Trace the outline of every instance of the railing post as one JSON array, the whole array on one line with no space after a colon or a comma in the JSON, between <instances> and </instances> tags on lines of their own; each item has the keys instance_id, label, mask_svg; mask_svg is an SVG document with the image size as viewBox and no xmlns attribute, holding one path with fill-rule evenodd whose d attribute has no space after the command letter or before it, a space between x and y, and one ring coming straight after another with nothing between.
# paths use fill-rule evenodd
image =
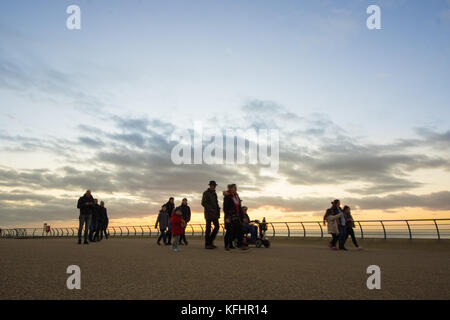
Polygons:
<instances>
[{"instance_id":1,"label":"railing post","mask_svg":"<svg viewBox=\"0 0 450 320\"><path fill-rule=\"evenodd\" d=\"M321 234L321 238L323 238L323 229L321 223L322 222L318 222L319 228L320 226Z\"/></svg>"},{"instance_id":2,"label":"railing post","mask_svg":"<svg viewBox=\"0 0 450 320\"><path fill-rule=\"evenodd\" d=\"M275 229L272 223L270 223L272 227L273 231L273 237L275 237L275 232L276 234Z\"/></svg>"},{"instance_id":3,"label":"railing post","mask_svg":"<svg viewBox=\"0 0 450 320\"><path fill-rule=\"evenodd\" d=\"M113 236L115 237L116 236L116 232L115 227L112 227L114 233Z\"/></svg>"},{"instance_id":4,"label":"railing post","mask_svg":"<svg viewBox=\"0 0 450 320\"><path fill-rule=\"evenodd\" d=\"M290 229L288 224L286 221L285 225L286 224L288 231L288 239L290 236Z\"/></svg>"},{"instance_id":5,"label":"railing post","mask_svg":"<svg viewBox=\"0 0 450 320\"><path fill-rule=\"evenodd\" d=\"M382 226L384 234L384 238L386 241L387 237L386 232L384 224L382 220L380 220L380 222Z\"/></svg>"},{"instance_id":6,"label":"railing post","mask_svg":"<svg viewBox=\"0 0 450 320\"><path fill-rule=\"evenodd\" d=\"M361 234L361 239L364 239L364 235L361 223L358 221L357 221L360 228Z\"/></svg>"},{"instance_id":7,"label":"railing post","mask_svg":"<svg viewBox=\"0 0 450 320\"><path fill-rule=\"evenodd\" d=\"M123 232L121 227L120 226L118 227L120 231L120 236L122 237Z\"/></svg>"},{"instance_id":8,"label":"railing post","mask_svg":"<svg viewBox=\"0 0 450 320\"><path fill-rule=\"evenodd\" d=\"M412 234L410 226L408 220L405 220L406 223L408 228L409 234L409 239L412 240Z\"/></svg>"},{"instance_id":9,"label":"railing post","mask_svg":"<svg viewBox=\"0 0 450 320\"><path fill-rule=\"evenodd\" d=\"M303 228L304 238L306 238L306 230L304 226L303 222L301 222L302 228Z\"/></svg>"},{"instance_id":10,"label":"railing post","mask_svg":"<svg viewBox=\"0 0 450 320\"><path fill-rule=\"evenodd\" d=\"M140 227L142 232L141 233L142 238L144 235L144 230L142 226L138 226Z\"/></svg>"},{"instance_id":11,"label":"railing post","mask_svg":"<svg viewBox=\"0 0 450 320\"><path fill-rule=\"evenodd\" d=\"M34 228L32 236L34 239L36 228Z\"/></svg>"},{"instance_id":12,"label":"railing post","mask_svg":"<svg viewBox=\"0 0 450 320\"><path fill-rule=\"evenodd\" d=\"M205 236L204 235L204 231L203 226L204 225L200 224L201 230L201 237Z\"/></svg>"},{"instance_id":13,"label":"railing post","mask_svg":"<svg viewBox=\"0 0 450 320\"><path fill-rule=\"evenodd\" d=\"M194 229L192 225L190 225L190 226L192 230L192 236L194 236Z\"/></svg>"},{"instance_id":14,"label":"railing post","mask_svg":"<svg viewBox=\"0 0 450 320\"><path fill-rule=\"evenodd\" d=\"M125 227L127 230L127 238L129 236L129 232L130 232L128 227L126 225Z\"/></svg>"},{"instance_id":15,"label":"railing post","mask_svg":"<svg viewBox=\"0 0 450 320\"><path fill-rule=\"evenodd\" d=\"M133 225L134 233L135 238L136 236L136 229Z\"/></svg>"},{"instance_id":16,"label":"railing post","mask_svg":"<svg viewBox=\"0 0 450 320\"><path fill-rule=\"evenodd\" d=\"M72 236L74 236L75 232L74 233L74 228L71 228L72 232Z\"/></svg>"},{"instance_id":17,"label":"railing post","mask_svg":"<svg viewBox=\"0 0 450 320\"><path fill-rule=\"evenodd\" d=\"M434 219L434 223L435 225L438 238L439 241L440 239L440 233L437 222L436 223L436 219Z\"/></svg>"},{"instance_id":18,"label":"railing post","mask_svg":"<svg viewBox=\"0 0 450 320\"><path fill-rule=\"evenodd\" d=\"M148 226L149 230L149 237L151 237L152 231L151 233L151 228L152 227Z\"/></svg>"}]
</instances>

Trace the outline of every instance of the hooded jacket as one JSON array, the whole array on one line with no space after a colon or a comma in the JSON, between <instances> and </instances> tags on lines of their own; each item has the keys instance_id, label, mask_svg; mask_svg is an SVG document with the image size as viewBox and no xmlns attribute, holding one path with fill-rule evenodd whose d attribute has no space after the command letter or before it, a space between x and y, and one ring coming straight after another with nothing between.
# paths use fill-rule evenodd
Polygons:
<instances>
[{"instance_id":1,"label":"hooded jacket","mask_svg":"<svg viewBox=\"0 0 450 320\"><path fill-rule=\"evenodd\" d=\"M159 222L159 226L161 228L159 229L166 230L169 225L169 216L167 211L160 210L155 226L156 229L158 225Z\"/></svg>"}]
</instances>

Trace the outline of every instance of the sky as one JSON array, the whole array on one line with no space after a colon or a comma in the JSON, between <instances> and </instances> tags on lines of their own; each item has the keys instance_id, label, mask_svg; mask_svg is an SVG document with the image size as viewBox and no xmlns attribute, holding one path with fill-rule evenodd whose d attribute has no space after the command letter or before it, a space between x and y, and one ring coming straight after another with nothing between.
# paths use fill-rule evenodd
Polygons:
<instances>
[{"instance_id":1,"label":"sky","mask_svg":"<svg viewBox=\"0 0 450 320\"><path fill-rule=\"evenodd\" d=\"M39 226L45 222L61 226L77 225L76 200L89 188L95 197L106 202L112 225L153 224L160 206L172 195L177 203L187 196L193 210L193 222L204 221L200 200L209 180L217 180L219 198L228 183L235 183L251 218L266 218L273 221L319 220L334 198L351 206L354 218L362 219L450 218L450 1L300 1L250 0L204 1L105 1L31 1L22 0L0 2L0 226ZM192 131L196 122L223 133L228 129L273 129L279 132L279 170L268 175L263 164L220 165L216 164L174 164L171 157L180 130ZM69 30L66 26L67 6L77 4L81 11L81 30ZM381 12L381 29L369 30L366 25L368 5L379 5Z\"/></svg>"}]
</instances>

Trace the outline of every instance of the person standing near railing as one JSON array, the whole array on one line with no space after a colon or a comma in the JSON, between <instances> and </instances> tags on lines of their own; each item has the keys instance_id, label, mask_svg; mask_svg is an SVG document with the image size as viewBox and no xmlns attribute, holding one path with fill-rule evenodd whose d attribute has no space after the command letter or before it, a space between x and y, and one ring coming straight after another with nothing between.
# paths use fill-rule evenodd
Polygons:
<instances>
[{"instance_id":1,"label":"person standing near railing","mask_svg":"<svg viewBox=\"0 0 450 320\"><path fill-rule=\"evenodd\" d=\"M170 197L168 202L165 204L167 212L169 217L169 222L170 220L170 218L173 213L175 207L174 202L174 198L172 197ZM172 235L171 228L171 224L169 224L167 234L166 233L167 240L167 244L171 244Z\"/></svg>"},{"instance_id":2,"label":"person standing near railing","mask_svg":"<svg viewBox=\"0 0 450 320\"><path fill-rule=\"evenodd\" d=\"M161 246L160 242L162 238L163 239L163 243L167 246L166 231L167 227L168 229L169 223L169 216L165 205L163 205L158 215L157 220L155 224L155 229L157 229L159 224L159 226L160 234L157 240L157 244Z\"/></svg>"},{"instance_id":3,"label":"person standing near railing","mask_svg":"<svg viewBox=\"0 0 450 320\"><path fill-rule=\"evenodd\" d=\"M209 188L203 193L201 205L204 207L204 214L206 222L205 241L205 249L215 249L216 247L213 243L218 232L219 228L220 209L216 192L216 187L217 185L215 181L209 181ZM211 233L211 227L212 223L214 226L214 228Z\"/></svg>"},{"instance_id":4,"label":"person standing near railing","mask_svg":"<svg viewBox=\"0 0 450 320\"><path fill-rule=\"evenodd\" d=\"M337 250L336 244L340 238L340 218L344 215L340 207L340 201L336 199L331 204L333 206L326 210L323 223L328 226L328 233L332 235L332 239L329 244L329 248L333 250ZM339 241L340 250L343 246L343 242Z\"/></svg>"},{"instance_id":5,"label":"person standing near railing","mask_svg":"<svg viewBox=\"0 0 450 320\"><path fill-rule=\"evenodd\" d=\"M78 244L81 244L81 236L84 225L84 244L88 244L88 234L91 221L92 217L92 208L94 204L94 200L91 194L91 190L87 190L83 196L78 199L77 208L80 209L79 221L78 238Z\"/></svg>"},{"instance_id":6,"label":"person standing near railing","mask_svg":"<svg viewBox=\"0 0 450 320\"><path fill-rule=\"evenodd\" d=\"M350 234L353 243L358 250L360 250L363 248L358 245L353 228L355 228L355 225L354 220L351 214L351 210L350 207L346 205L343 209L345 219L346 223L346 231L345 240L347 239Z\"/></svg>"},{"instance_id":7,"label":"person standing near railing","mask_svg":"<svg viewBox=\"0 0 450 320\"><path fill-rule=\"evenodd\" d=\"M107 229L109 221L107 213L107 210L104 205L105 205L104 201L101 201L100 204L100 210L99 225L98 232L100 233L99 239L100 240L104 239L103 238L103 234L104 234L106 239L108 238Z\"/></svg>"},{"instance_id":8,"label":"person standing near railing","mask_svg":"<svg viewBox=\"0 0 450 320\"><path fill-rule=\"evenodd\" d=\"M182 244L187 245L188 243L186 237L185 232L187 225L191 218L191 210L189 206L188 207L188 202L187 198L183 198L181 206L179 208L181 209L182 213L183 219L185 222L184 229L183 227L183 232L180 239L180 244Z\"/></svg>"}]
</instances>

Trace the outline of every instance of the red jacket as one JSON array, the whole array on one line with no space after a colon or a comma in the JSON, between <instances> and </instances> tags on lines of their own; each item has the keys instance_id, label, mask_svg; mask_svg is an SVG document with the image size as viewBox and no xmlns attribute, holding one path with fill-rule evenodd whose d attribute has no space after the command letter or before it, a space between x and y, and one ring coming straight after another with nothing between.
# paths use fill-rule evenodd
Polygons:
<instances>
[{"instance_id":1,"label":"red jacket","mask_svg":"<svg viewBox=\"0 0 450 320\"><path fill-rule=\"evenodd\" d=\"M183 228L181 224L183 217L182 215L176 215L174 212L171 217L171 231L173 235L181 235L183 232Z\"/></svg>"}]
</instances>

